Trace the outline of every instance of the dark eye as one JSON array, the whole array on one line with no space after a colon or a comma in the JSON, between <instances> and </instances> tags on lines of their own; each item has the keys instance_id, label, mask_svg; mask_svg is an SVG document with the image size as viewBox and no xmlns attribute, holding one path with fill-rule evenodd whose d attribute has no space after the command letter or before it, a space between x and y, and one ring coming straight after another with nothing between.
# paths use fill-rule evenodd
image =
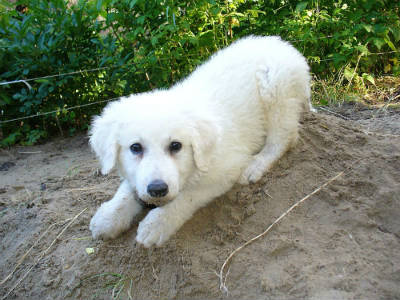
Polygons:
<instances>
[{"instance_id":1,"label":"dark eye","mask_svg":"<svg viewBox=\"0 0 400 300\"><path fill-rule=\"evenodd\" d=\"M131 152L135 154L139 154L143 153L143 148L141 144L139 143L135 143L131 145L130 148Z\"/></svg>"},{"instance_id":2,"label":"dark eye","mask_svg":"<svg viewBox=\"0 0 400 300\"><path fill-rule=\"evenodd\" d=\"M171 142L171 145L170 143L169 148L170 152L177 152L182 148L182 144L179 142L173 141L175 142Z\"/></svg>"}]
</instances>

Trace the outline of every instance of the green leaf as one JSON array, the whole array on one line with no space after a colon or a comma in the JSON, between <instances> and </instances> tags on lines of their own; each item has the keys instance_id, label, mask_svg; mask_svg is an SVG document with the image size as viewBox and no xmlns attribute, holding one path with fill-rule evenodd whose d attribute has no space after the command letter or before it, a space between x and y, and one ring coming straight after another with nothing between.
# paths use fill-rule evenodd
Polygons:
<instances>
[{"instance_id":1,"label":"green leaf","mask_svg":"<svg viewBox=\"0 0 400 300\"><path fill-rule=\"evenodd\" d=\"M1 145L5 146L9 146L10 145L15 144L18 139L18 138L22 136L22 134L20 130L18 130L12 133L8 136L2 140L1 141Z\"/></svg>"},{"instance_id":2,"label":"green leaf","mask_svg":"<svg viewBox=\"0 0 400 300\"><path fill-rule=\"evenodd\" d=\"M396 47L394 45L390 40L389 37L387 37L384 39L387 44L393 51L397 51Z\"/></svg>"},{"instance_id":3,"label":"green leaf","mask_svg":"<svg viewBox=\"0 0 400 300\"><path fill-rule=\"evenodd\" d=\"M374 85L375 85L375 81L372 75L371 74L363 73L362 76L362 78L368 81Z\"/></svg>"},{"instance_id":4,"label":"green leaf","mask_svg":"<svg viewBox=\"0 0 400 300\"><path fill-rule=\"evenodd\" d=\"M218 15L219 11L220 13L220 8L218 7L212 7L210 10L211 14L215 16Z\"/></svg>"},{"instance_id":5,"label":"green leaf","mask_svg":"<svg viewBox=\"0 0 400 300\"><path fill-rule=\"evenodd\" d=\"M375 38L373 39L373 43L379 50L383 47L382 46L386 44L386 41L384 39L380 38Z\"/></svg>"},{"instance_id":6,"label":"green leaf","mask_svg":"<svg viewBox=\"0 0 400 300\"><path fill-rule=\"evenodd\" d=\"M145 21L146 17L147 16L141 16L137 18L136 21L137 23L143 25Z\"/></svg>"},{"instance_id":7,"label":"green leaf","mask_svg":"<svg viewBox=\"0 0 400 300\"><path fill-rule=\"evenodd\" d=\"M157 37L152 37L151 39L151 43L153 47L155 47L158 41Z\"/></svg>"},{"instance_id":8,"label":"green leaf","mask_svg":"<svg viewBox=\"0 0 400 300\"><path fill-rule=\"evenodd\" d=\"M3 101L1 103L0 101L0 106L7 105L7 104L11 104L11 100L12 101L10 97L5 94L1 93L0 96L1 97Z\"/></svg>"},{"instance_id":9,"label":"green leaf","mask_svg":"<svg viewBox=\"0 0 400 300\"><path fill-rule=\"evenodd\" d=\"M97 0L97 2L96 7L97 11L101 11L102 9L102 2L104 1L100 0Z\"/></svg>"},{"instance_id":10,"label":"green leaf","mask_svg":"<svg viewBox=\"0 0 400 300\"><path fill-rule=\"evenodd\" d=\"M356 46L356 48L360 53L364 55L368 55L369 53L369 52L368 48L364 45L360 45Z\"/></svg>"},{"instance_id":11,"label":"green leaf","mask_svg":"<svg viewBox=\"0 0 400 300\"><path fill-rule=\"evenodd\" d=\"M394 37L396 42L400 41L400 25L396 26L394 26L389 28L389 29L392 33Z\"/></svg>"},{"instance_id":12,"label":"green leaf","mask_svg":"<svg viewBox=\"0 0 400 300\"><path fill-rule=\"evenodd\" d=\"M129 4L130 9L132 9L135 5L137 2L137 0L131 0Z\"/></svg>"},{"instance_id":13,"label":"green leaf","mask_svg":"<svg viewBox=\"0 0 400 300\"><path fill-rule=\"evenodd\" d=\"M365 30L369 33L374 31L373 26L368 24L363 23L362 25Z\"/></svg>"},{"instance_id":14,"label":"green leaf","mask_svg":"<svg viewBox=\"0 0 400 300\"><path fill-rule=\"evenodd\" d=\"M303 11L307 6L308 5L308 1L304 1L299 3L296 5L296 11L299 12Z\"/></svg>"},{"instance_id":15,"label":"green leaf","mask_svg":"<svg viewBox=\"0 0 400 300\"><path fill-rule=\"evenodd\" d=\"M354 70L348 67L346 68L345 68L344 72L344 76L348 82L349 81L353 79L351 78L353 78L355 74Z\"/></svg>"}]
</instances>

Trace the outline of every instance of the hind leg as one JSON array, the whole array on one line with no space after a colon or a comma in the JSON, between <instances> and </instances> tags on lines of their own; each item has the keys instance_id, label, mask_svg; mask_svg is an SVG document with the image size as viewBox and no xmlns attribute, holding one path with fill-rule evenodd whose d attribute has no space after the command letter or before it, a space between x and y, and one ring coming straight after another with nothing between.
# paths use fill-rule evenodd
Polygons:
<instances>
[{"instance_id":1,"label":"hind leg","mask_svg":"<svg viewBox=\"0 0 400 300\"><path fill-rule=\"evenodd\" d=\"M239 184L245 184L254 183L261 179L261 178L283 154L296 142L298 134L297 133L297 122L288 122L276 120L278 123L269 124L265 145L259 153L255 155L249 165L243 171L239 180ZM287 116L281 116L284 118Z\"/></svg>"},{"instance_id":2,"label":"hind leg","mask_svg":"<svg viewBox=\"0 0 400 300\"><path fill-rule=\"evenodd\" d=\"M305 89L303 84L298 84L288 83L286 78L283 79L275 74L271 74L267 68L259 70L256 74L258 91L260 96L260 100L264 104L266 136L265 145L261 151L254 156L252 160L242 173L239 179L239 183L246 184L257 182L272 166L290 147L296 143L298 136L298 125L301 111L304 109L304 105L308 100L307 92L304 94ZM292 95L296 87L300 87L297 98L287 95L288 90Z\"/></svg>"},{"instance_id":3,"label":"hind leg","mask_svg":"<svg viewBox=\"0 0 400 300\"><path fill-rule=\"evenodd\" d=\"M266 139L264 147L259 153L254 156L252 160L242 173L238 183L247 184L257 182L290 147L294 146L298 138L298 123L300 114L299 103L296 99L288 99L288 100L281 102L279 107L272 107L267 116L266 133Z\"/></svg>"}]
</instances>

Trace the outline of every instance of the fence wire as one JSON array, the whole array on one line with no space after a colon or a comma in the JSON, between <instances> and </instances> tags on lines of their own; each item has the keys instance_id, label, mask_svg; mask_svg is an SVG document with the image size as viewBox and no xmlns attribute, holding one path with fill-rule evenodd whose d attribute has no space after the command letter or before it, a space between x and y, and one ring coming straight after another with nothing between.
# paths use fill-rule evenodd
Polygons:
<instances>
[{"instance_id":1,"label":"fence wire","mask_svg":"<svg viewBox=\"0 0 400 300\"><path fill-rule=\"evenodd\" d=\"M61 112L73 110L78 108L85 107L101 103L104 103L114 101L127 96L119 96L121 97L117 97L105 100L98 101L74 106L56 110L51 111L47 112L39 113L32 115L18 118L1 121L0 120L0 124L3 124L21 120L43 116L55 113L59 113Z\"/></svg>"},{"instance_id":2,"label":"fence wire","mask_svg":"<svg viewBox=\"0 0 400 300\"><path fill-rule=\"evenodd\" d=\"M6 85L18 83L24 83L29 86L30 85L26 82L32 81L46 79L62 76L74 75L79 74L90 72L92 72L113 68L119 67L122 65L116 65L114 66L100 67L92 69L81 70L70 72L59 74L48 75L46 76L33 78L17 80L2 82L1 81L0 85Z\"/></svg>"},{"instance_id":3,"label":"fence wire","mask_svg":"<svg viewBox=\"0 0 400 300\"><path fill-rule=\"evenodd\" d=\"M118 65L111 66L101 67L90 69L81 70L70 72L58 74L48 75L47 76L24 79L2 82L0 82L0 86L5 85L20 83L24 83L30 89L32 88L28 82L33 81L64 76L81 74L89 72L94 72L102 70L125 66L128 64ZM123 96L89 103L56 110L31 115L12 119L0 121L0 125L12 122L43 116L61 112L68 111L101 103L105 103L117 100L121 98L127 96ZM390 51L386 52L380 52L370 53L367 55L382 55L396 53L400 51ZM329 58L316 61L308 62L311 64L334 60L333 58ZM287 41L293 43L307 41L303 39L297 40L291 40ZM327 39L333 37L333 35L328 35L330 36L326 36L315 38L316 39Z\"/></svg>"}]
</instances>

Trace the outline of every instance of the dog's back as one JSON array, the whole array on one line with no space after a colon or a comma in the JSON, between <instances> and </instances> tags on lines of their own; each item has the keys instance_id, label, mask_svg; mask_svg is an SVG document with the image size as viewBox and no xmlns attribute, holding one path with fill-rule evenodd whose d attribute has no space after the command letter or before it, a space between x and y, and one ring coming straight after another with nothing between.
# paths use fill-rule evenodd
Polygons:
<instances>
[{"instance_id":1,"label":"dog's back","mask_svg":"<svg viewBox=\"0 0 400 300\"><path fill-rule=\"evenodd\" d=\"M293 46L277 37L250 36L239 40L228 47L216 53L204 64L197 68L193 74L183 82L184 87L201 96L204 101L211 101L226 102L231 105L243 105L239 99L248 102L257 97L253 92L258 90L257 86L256 73L264 72L269 92L269 101L277 101L284 98L296 98L304 102L305 108L309 108L310 90L310 81L309 68L305 59Z\"/></svg>"}]
</instances>

